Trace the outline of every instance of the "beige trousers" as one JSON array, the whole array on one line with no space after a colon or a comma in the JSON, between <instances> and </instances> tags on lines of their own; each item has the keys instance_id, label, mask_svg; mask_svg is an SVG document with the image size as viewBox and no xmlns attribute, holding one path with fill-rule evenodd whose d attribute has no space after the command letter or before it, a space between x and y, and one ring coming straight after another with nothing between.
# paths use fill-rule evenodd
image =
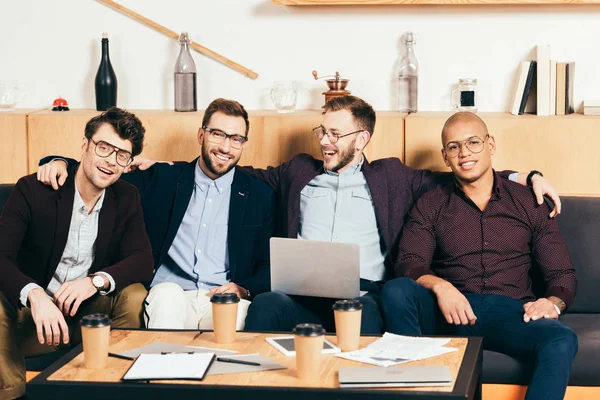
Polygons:
<instances>
[{"instance_id":1,"label":"beige trousers","mask_svg":"<svg viewBox=\"0 0 600 400\"><path fill-rule=\"evenodd\" d=\"M213 329L212 306L208 290L197 290L185 291L176 283L165 282L152 287L145 303L145 320L147 328L158 329L204 329L209 330ZM238 304L236 330L243 330L250 301L242 299Z\"/></svg>"},{"instance_id":2,"label":"beige trousers","mask_svg":"<svg viewBox=\"0 0 600 400\"><path fill-rule=\"evenodd\" d=\"M0 400L17 399L25 394L25 357L44 354L58 350L58 347L40 344L37 338L36 328L29 308L17 308L8 301L4 294L0 291ZM75 317L66 319L69 329L70 343L66 346L71 347L81 343L81 335L78 323L81 317L93 313L106 313L111 319L111 325L115 328L142 328L142 320L143 302L148 292L142 284L135 284L127 287L115 295L104 296L96 295L84 302Z\"/></svg>"}]
</instances>

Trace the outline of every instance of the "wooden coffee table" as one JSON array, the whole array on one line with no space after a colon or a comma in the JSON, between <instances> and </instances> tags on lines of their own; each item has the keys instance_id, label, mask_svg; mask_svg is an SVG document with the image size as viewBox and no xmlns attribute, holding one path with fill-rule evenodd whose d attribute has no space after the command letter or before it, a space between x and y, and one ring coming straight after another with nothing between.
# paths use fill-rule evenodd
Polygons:
<instances>
[{"instance_id":1,"label":"wooden coffee table","mask_svg":"<svg viewBox=\"0 0 600 400\"><path fill-rule=\"evenodd\" d=\"M239 332L234 343L225 345L213 343L213 332L154 330L124 330L116 329L111 332L110 352L119 352L159 341L188 345L234 350L241 354L258 353L284 365L288 369L246 373L206 376L203 381L182 381L121 382L121 378L131 365L132 361L109 357L108 366L101 370L88 370L83 367L83 357L81 345L75 348L27 384L27 400L38 399L168 399L212 399L217 400L233 398L238 400L253 399L283 399L287 400L302 399L363 399L375 396L384 398L445 399L481 399L481 379L482 343L481 338L452 338L447 346L456 347L458 351L432 358L402 365L446 365L450 368L454 381L451 387L344 389L339 388L337 372L340 367L357 367L370 365L344 359L328 354L323 354L321 366L322 379L313 382L299 380L295 374L295 357L285 356L265 341L266 337L283 335L246 332ZM361 340L361 348L379 338L365 335ZM336 336L326 336L332 343L336 343Z\"/></svg>"}]
</instances>

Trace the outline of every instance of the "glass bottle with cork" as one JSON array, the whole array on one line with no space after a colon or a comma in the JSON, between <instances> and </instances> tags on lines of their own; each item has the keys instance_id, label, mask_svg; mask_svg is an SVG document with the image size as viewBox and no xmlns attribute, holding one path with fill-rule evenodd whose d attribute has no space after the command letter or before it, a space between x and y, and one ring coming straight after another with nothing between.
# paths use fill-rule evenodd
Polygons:
<instances>
[{"instance_id":1,"label":"glass bottle with cork","mask_svg":"<svg viewBox=\"0 0 600 400\"><path fill-rule=\"evenodd\" d=\"M174 93L175 105L174 110L180 112L189 112L197 110L196 72L196 65L190 53L189 47L191 40L187 32L184 32L179 35L180 52L175 64L174 73Z\"/></svg>"},{"instance_id":2,"label":"glass bottle with cork","mask_svg":"<svg viewBox=\"0 0 600 400\"><path fill-rule=\"evenodd\" d=\"M419 65L415 54L414 47L416 40L414 33L409 31L402 36L402 40L407 50L401 59L398 80L398 110L402 112L416 112L418 103L418 71Z\"/></svg>"}]
</instances>

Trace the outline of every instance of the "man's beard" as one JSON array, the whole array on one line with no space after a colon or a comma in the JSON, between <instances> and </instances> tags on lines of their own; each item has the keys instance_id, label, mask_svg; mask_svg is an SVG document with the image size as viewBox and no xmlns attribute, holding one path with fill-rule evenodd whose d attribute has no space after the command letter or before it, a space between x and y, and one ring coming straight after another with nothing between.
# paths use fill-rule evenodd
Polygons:
<instances>
[{"instance_id":1,"label":"man's beard","mask_svg":"<svg viewBox=\"0 0 600 400\"><path fill-rule=\"evenodd\" d=\"M338 150L338 155L340 156L340 160L338 164L331 169L332 172L337 172L343 168L351 163L354 159L356 152L355 145L356 139L354 139L350 145L345 153L343 153Z\"/></svg>"},{"instance_id":2,"label":"man's beard","mask_svg":"<svg viewBox=\"0 0 600 400\"><path fill-rule=\"evenodd\" d=\"M219 177L227 174L230 170L234 168L238 161L234 161L223 171L219 171L214 164L207 147L203 140L202 149L202 156L204 163L210 172L215 175Z\"/></svg>"}]
</instances>

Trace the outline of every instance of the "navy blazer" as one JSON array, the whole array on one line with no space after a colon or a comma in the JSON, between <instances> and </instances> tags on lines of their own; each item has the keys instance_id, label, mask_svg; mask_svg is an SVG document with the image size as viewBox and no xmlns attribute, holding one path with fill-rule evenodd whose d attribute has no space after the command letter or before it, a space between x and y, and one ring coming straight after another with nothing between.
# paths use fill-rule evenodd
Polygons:
<instances>
[{"instance_id":1,"label":"navy blazer","mask_svg":"<svg viewBox=\"0 0 600 400\"><path fill-rule=\"evenodd\" d=\"M270 290L269 238L273 235L275 224L275 199L273 191L264 183L236 167L231 189L228 223L228 236L227 241L230 273L229 280L249 290L253 296ZM166 163L157 163L145 171L136 171L122 175L122 179L136 186L140 193L146 228L151 243L156 269L162 264L172 244L186 211L193 192L194 185L195 169L198 157L193 162L170 165ZM41 160L40 165L57 157L51 156ZM66 159L70 166L73 160Z\"/></svg>"}]
</instances>

